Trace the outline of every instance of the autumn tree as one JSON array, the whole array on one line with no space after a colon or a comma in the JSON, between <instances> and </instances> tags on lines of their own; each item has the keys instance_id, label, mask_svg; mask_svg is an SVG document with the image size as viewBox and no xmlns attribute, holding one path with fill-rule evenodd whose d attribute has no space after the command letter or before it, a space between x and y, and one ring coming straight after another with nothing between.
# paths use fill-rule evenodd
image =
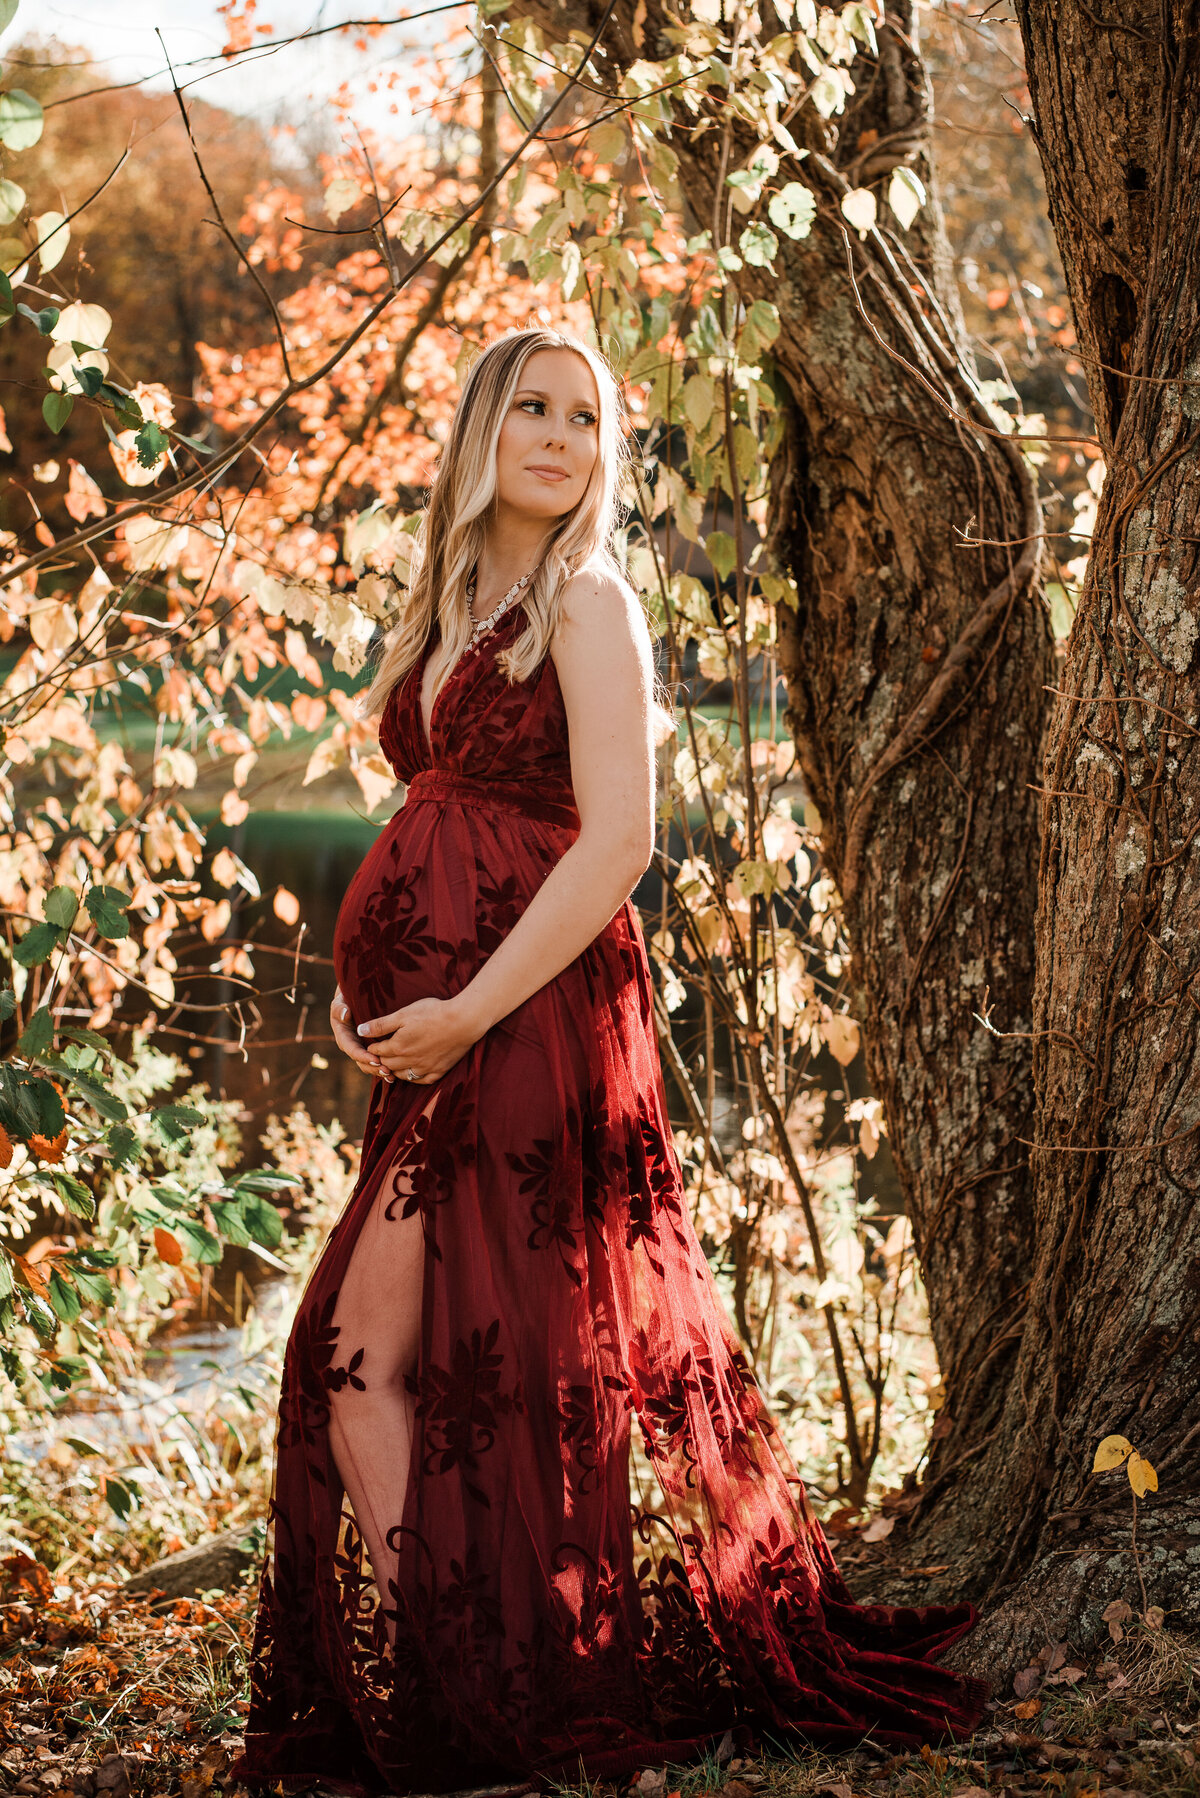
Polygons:
<instances>
[{"instance_id":1,"label":"autumn tree","mask_svg":"<svg viewBox=\"0 0 1200 1798\"><path fill-rule=\"evenodd\" d=\"M604 37L608 66L636 71L647 89L718 38L726 75L676 113L675 167L691 218L709 227L742 303L769 292L779 305L782 329L771 347L787 389L787 438L774 460L770 540L800 603L780 610L791 720L822 843L845 905L853 986L929 1293L947 1396L921 1483L894 1507L905 1512L908 1560L948 1565L931 1596L970 1591L992 1608L966 1654L993 1669L1027 1655L1049 1606L1062 1626L1093 1639L1114 1551L1126 1547L1129 1487L1122 1477L1094 1475L1092 1457L1101 1437L1123 1433L1171 1484L1142 1519L1154 1598L1194 1618L1199 1589L1182 1497L1195 1481L1198 1431L1186 1427L1200 1372L1196 992L1188 919L1196 914L1195 206L1187 177L1198 132L1195 9L1142 9L1117 24L1084 8L1021 5L1033 120L1108 468L1094 554L1065 666L1056 669L1043 601L1042 525L1032 469L982 400L963 327L930 154L928 86L915 7L845 7L837 20L784 4L757 13L704 4L682 18L653 3L610 7ZM607 14L599 0L519 0L545 43L579 45ZM812 29L828 60L810 56L798 82L773 60L795 29ZM769 267L754 253L746 219L771 232ZM852 57L837 57L838 31L869 40ZM1120 1579L1138 1596L1127 1553Z\"/></svg>"}]
</instances>

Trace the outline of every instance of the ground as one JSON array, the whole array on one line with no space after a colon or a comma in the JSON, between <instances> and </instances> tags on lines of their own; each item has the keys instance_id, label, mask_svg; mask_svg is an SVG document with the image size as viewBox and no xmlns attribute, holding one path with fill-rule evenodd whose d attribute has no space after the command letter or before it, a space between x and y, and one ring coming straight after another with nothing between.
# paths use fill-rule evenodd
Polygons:
<instances>
[{"instance_id":1,"label":"ground","mask_svg":"<svg viewBox=\"0 0 1200 1798\"><path fill-rule=\"evenodd\" d=\"M14 1553L4 1563L0 1615L0 1792L100 1798L233 1798L246 1792L223 1777L237 1750L245 1703L245 1662L253 1611L252 1586L199 1598L129 1597L117 1581L60 1585L31 1557ZM1200 1761L1191 1744L1200 1721L1200 1640L1134 1620L1099 1661L1086 1666L1065 1643L1047 1645L1041 1669L1021 1677L1022 1692L998 1699L986 1725L967 1742L900 1756L866 1746L848 1753L737 1754L727 1738L723 1755L692 1767L649 1770L630 1783L561 1789L560 1798L692 1798L719 1791L723 1798L857 1798L903 1794L911 1798L1119 1798L1133 1793L1163 1798L1200 1798Z\"/></svg>"}]
</instances>

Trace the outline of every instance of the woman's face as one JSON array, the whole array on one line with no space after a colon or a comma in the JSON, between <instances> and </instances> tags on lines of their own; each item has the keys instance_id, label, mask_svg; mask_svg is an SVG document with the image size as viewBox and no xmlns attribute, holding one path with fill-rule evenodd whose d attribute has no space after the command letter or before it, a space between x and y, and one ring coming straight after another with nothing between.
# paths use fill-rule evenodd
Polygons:
<instances>
[{"instance_id":1,"label":"woman's face","mask_svg":"<svg viewBox=\"0 0 1200 1798\"><path fill-rule=\"evenodd\" d=\"M503 422L497 445L497 498L499 505L540 519L553 520L571 511L581 501L599 453L599 398L594 374L586 360L566 349L550 348L537 351L527 361Z\"/></svg>"}]
</instances>

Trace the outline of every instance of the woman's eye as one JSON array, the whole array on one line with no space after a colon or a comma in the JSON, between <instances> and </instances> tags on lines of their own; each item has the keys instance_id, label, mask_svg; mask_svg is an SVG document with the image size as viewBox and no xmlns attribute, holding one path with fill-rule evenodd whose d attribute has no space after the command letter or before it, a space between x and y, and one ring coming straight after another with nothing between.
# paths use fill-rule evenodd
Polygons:
<instances>
[{"instance_id":1,"label":"woman's eye","mask_svg":"<svg viewBox=\"0 0 1200 1798\"><path fill-rule=\"evenodd\" d=\"M573 416L584 421L585 427L590 428L598 424L598 416L590 410L582 410ZM532 398L518 403L519 409L524 409L530 406L544 410L545 402L538 399Z\"/></svg>"}]
</instances>

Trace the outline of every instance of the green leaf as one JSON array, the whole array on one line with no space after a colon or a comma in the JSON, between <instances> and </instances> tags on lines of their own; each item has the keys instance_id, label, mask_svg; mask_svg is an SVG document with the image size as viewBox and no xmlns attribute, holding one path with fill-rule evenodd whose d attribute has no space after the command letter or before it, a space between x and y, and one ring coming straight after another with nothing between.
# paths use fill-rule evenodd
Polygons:
<instances>
[{"instance_id":1,"label":"green leaf","mask_svg":"<svg viewBox=\"0 0 1200 1798\"><path fill-rule=\"evenodd\" d=\"M227 1200L223 1201L215 1200L210 1202L213 1215L218 1228L227 1241L236 1246L249 1246L254 1239L248 1230L240 1202Z\"/></svg>"},{"instance_id":2,"label":"green leaf","mask_svg":"<svg viewBox=\"0 0 1200 1798\"><path fill-rule=\"evenodd\" d=\"M128 1110L124 1102L95 1081L77 1072L71 1072L70 1079L78 1092L102 1118L111 1123L122 1123L128 1118Z\"/></svg>"},{"instance_id":3,"label":"green leaf","mask_svg":"<svg viewBox=\"0 0 1200 1798\"><path fill-rule=\"evenodd\" d=\"M10 279L6 272L0 271L0 321L5 321L15 315L15 300ZM0 183L0 186L12 185Z\"/></svg>"},{"instance_id":4,"label":"green leaf","mask_svg":"<svg viewBox=\"0 0 1200 1798\"><path fill-rule=\"evenodd\" d=\"M28 968L45 962L60 944L62 939L61 932L51 924L39 922L34 924L22 937L13 949L13 957L21 965Z\"/></svg>"},{"instance_id":5,"label":"green leaf","mask_svg":"<svg viewBox=\"0 0 1200 1798\"><path fill-rule=\"evenodd\" d=\"M705 552L719 579L724 580L732 573L736 562L736 542L730 534L723 532L711 532L705 540Z\"/></svg>"},{"instance_id":6,"label":"green leaf","mask_svg":"<svg viewBox=\"0 0 1200 1798\"><path fill-rule=\"evenodd\" d=\"M805 184L791 181L771 197L768 206L768 215L772 223L790 239L798 240L809 236L816 213L815 195Z\"/></svg>"},{"instance_id":7,"label":"green leaf","mask_svg":"<svg viewBox=\"0 0 1200 1798\"><path fill-rule=\"evenodd\" d=\"M194 1259L200 1264L215 1265L219 1263L223 1253L220 1241L211 1231L191 1219L176 1219L172 1226L176 1234L185 1238Z\"/></svg>"},{"instance_id":8,"label":"green leaf","mask_svg":"<svg viewBox=\"0 0 1200 1798\"><path fill-rule=\"evenodd\" d=\"M267 1193L291 1189L300 1184L296 1177L286 1175L271 1169L254 1169L238 1177L234 1189L236 1193L251 1192L262 1192Z\"/></svg>"},{"instance_id":9,"label":"green leaf","mask_svg":"<svg viewBox=\"0 0 1200 1798\"><path fill-rule=\"evenodd\" d=\"M118 1518L123 1523L141 1499L136 1484L128 1478L123 1480L110 1475L105 1475L104 1495L107 1502Z\"/></svg>"},{"instance_id":10,"label":"green leaf","mask_svg":"<svg viewBox=\"0 0 1200 1798\"><path fill-rule=\"evenodd\" d=\"M277 1210L264 1198L251 1194L243 1201L243 1214L246 1227L254 1240L270 1248L278 1247L283 1235L283 1226Z\"/></svg>"},{"instance_id":11,"label":"green leaf","mask_svg":"<svg viewBox=\"0 0 1200 1798\"><path fill-rule=\"evenodd\" d=\"M17 1296L28 1320L41 1337L50 1338L57 1334L58 1320L51 1306L37 1294L29 1290L22 1288Z\"/></svg>"},{"instance_id":12,"label":"green leaf","mask_svg":"<svg viewBox=\"0 0 1200 1798\"><path fill-rule=\"evenodd\" d=\"M69 930L73 925L79 909L79 898L72 888L62 885L58 885L51 889L45 901L44 914L46 921L62 929Z\"/></svg>"},{"instance_id":13,"label":"green leaf","mask_svg":"<svg viewBox=\"0 0 1200 1798\"><path fill-rule=\"evenodd\" d=\"M58 1271L54 1269L49 1278L49 1296L51 1305L60 1320L66 1323L72 1323L82 1312L82 1302L75 1286L67 1282Z\"/></svg>"},{"instance_id":14,"label":"green leaf","mask_svg":"<svg viewBox=\"0 0 1200 1798\"><path fill-rule=\"evenodd\" d=\"M94 1218L96 1207L93 1195L85 1184L73 1176L56 1171L53 1176L53 1183L68 1210L72 1215L87 1220Z\"/></svg>"},{"instance_id":15,"label":"green leaf","mask_svg":"<svg viewBox=\"0 0 1200 1798\"><path fill-rule=\"evenodd\" d=\"M41 136L44 122L43 108L38 100L22 89L14 89L0 95L0 141L11 151L20 151L32 147Z\"/></svg>"},{"instance_id":16,"label":"green leaf","mask_svg":"<svg viewBox=\"0 0 1200 1798\"><path fill-rule=\"evenodd\" d=\"M36 1134L52 1139L59 1134L66 1122L66 1111L61 1097L52 1083L47 1079L34 1075L21 1078L16 1082L14 1096L25 1136Z\"/></svg>"},{"instance_id":17,"label":"green leaf","mask_svg":"<svg viewBox=\"0 0 1200 1798\"><path fill-rule=\"evenodd\" d=\"M64 392L50 392L44 398L42 404L42 412L45 423L53 433L58 434L68 421L74 406L74 395Z\"/></svg>"},{"instance_id":18,"label":"green leaf","mask_svg":"<svg viewBox=\"0 0 1200 1798\"><path fill-rule=\"evenodd\" d=\"M99 935L111 941L123 940L129 933L129 921L124 915L131 903L131 897L118 889L106 886L93 886L86 891L84 902L88 913Z\"/></svg>"},{"instance_id":19,"label":"green leaf","mask_svg":"<svg viewBox=\"0 0 1200 1798\"><path fill-rule=\"evenodd\" d=\"M743 231L739 239L739 249L746 263L756 267L770 267L778 250L778 238L762 221L756 221Z\"/></svg>"},{"instance_id":20,"label":"green leaf","mask_svg":"<svg viewBox=\"0 0 1200 1798\"><path fill-rule=\"evenodd\" d=\"M0 1020L8 1021L15 1015L16 1005L15 995L11 988L5 988L0 993Z\"/></svg>"},{"instance_id":21,"label":"green leaf","mask_svg":"<svg viewBox=\"0 0 1200 1798\"><path fill-rule=\"evenodd\" d=\"M14 1291L12 1264L8 1254L0 1250L0 1300L8 1299Z\"/></svg>"},{"instance_id":22,"label":"green leaf","mask_svg":"<svg viewBox=\"0 0 1200 1798\"><path fill-rule=\"evenodd\" d=\"M86 366L74 364L71 371L81 388L88 397L95 398L104 383L103 373L99 368L93 365Z\"/></svg>"},{"instance_id":23,"label":"green leaf","mask_svg":"<svg viewBox=\"0 0 1200 1798\"><path fill-rule=\"evenodd\" d=\"M54 1016L47 1007L43 1007L34 1013L17 1044L17 1053L26 1060L33 1060L45 1055L52 1045L54 1033Z\"/></svg>"},{"instance_id":24,"label":"green leaf","mask_svg":"<svg viewBox=\"0 0 1200 1798\"><path fill-rule=\"evenodd\" d=\"M72 1448L75 1453L81 1457L100 1456L103 1452L101 1448L86 1439L77 1437L64 1438L68 1446Z\"/></svg>"},{"instance_id":25,"label":"green leaf","mask_svg":"<svg viewBox=\"0 0 1200 1798\"><path fill-rule=\"evenodd\" d=\"M112 1044L97 1032L82 1028L70 1026L61 1026L59 1032L60 1036L91 1048L106 1058L112 1054Z\"/></svg>"},{"instance_id":26,"label":"green leaf","mask_svg":"<svg viewBox=\"0 0 1200 1798\"><path fill-rule=\"evenodd\" d=\"M194 437L189 436L176 430L175 435L178 440L199 453L210 455L214 453L214 445L206 444Z\"/></svg>"},{"instance_id":27,"label":"green leaf","mask_svg":"<svg viewBox=\"0 0 1200 1798\"><path fill-rule=\"evenodd\" d=\"M151 420L142 427L135 440L139 464L147 468L152 467L169 446L169 440L157 422Z\"/></svg>"},{"instance_id":28,"label":"green leaf","mask_svg":"<svg viewBox=\"0 0 1200 1798\"><path fill-rule=\"evenodd\" d=\"M53 306L45 307L35 311L22 302L16 302L16 311L29 319L36 327L41 335L46 336L50 335L60 316L59 309ZM50 373L57 372L49 369Z\"/></svg>"},{"instance_id":29,"label":"green leaf","mask_svg":"<svg viewBox=\"0 0 1200 1798\"><path fill-rule=\"evenodd\" d=\"M126 1166L138 1159L141 1152L141 1146L134 1132L125 1124L121 1124L107 1133L107 1143L109 1148L112 1164L118 1167Z\"/></svg>"},{"instance_id":30,"label":"green leaf","mask_svg":"<svg viewBox=\"0 0 1200 1798\"><path fill-rule=\"evenodd\" d=\"M154 1110L152 1121L168 1143L178 1142L186 1136L188 1128L204 1124L206 1120L204 1113L192 1107L182 1105L168 1104Z\"/></svg>"},{"instance_id":31,"label":"green leaf","mask_svg":"<svg viewBox=\"0 0 1200 1798\"><path fill-rule=\"evenodd\" d=\"M100 1274L93 1273L74 1264L73 1268L75 1283L84 1297L104 1308L108 1308L114 1302L115 1294L110 1282Z\"/></svg>"}]
</instances>

